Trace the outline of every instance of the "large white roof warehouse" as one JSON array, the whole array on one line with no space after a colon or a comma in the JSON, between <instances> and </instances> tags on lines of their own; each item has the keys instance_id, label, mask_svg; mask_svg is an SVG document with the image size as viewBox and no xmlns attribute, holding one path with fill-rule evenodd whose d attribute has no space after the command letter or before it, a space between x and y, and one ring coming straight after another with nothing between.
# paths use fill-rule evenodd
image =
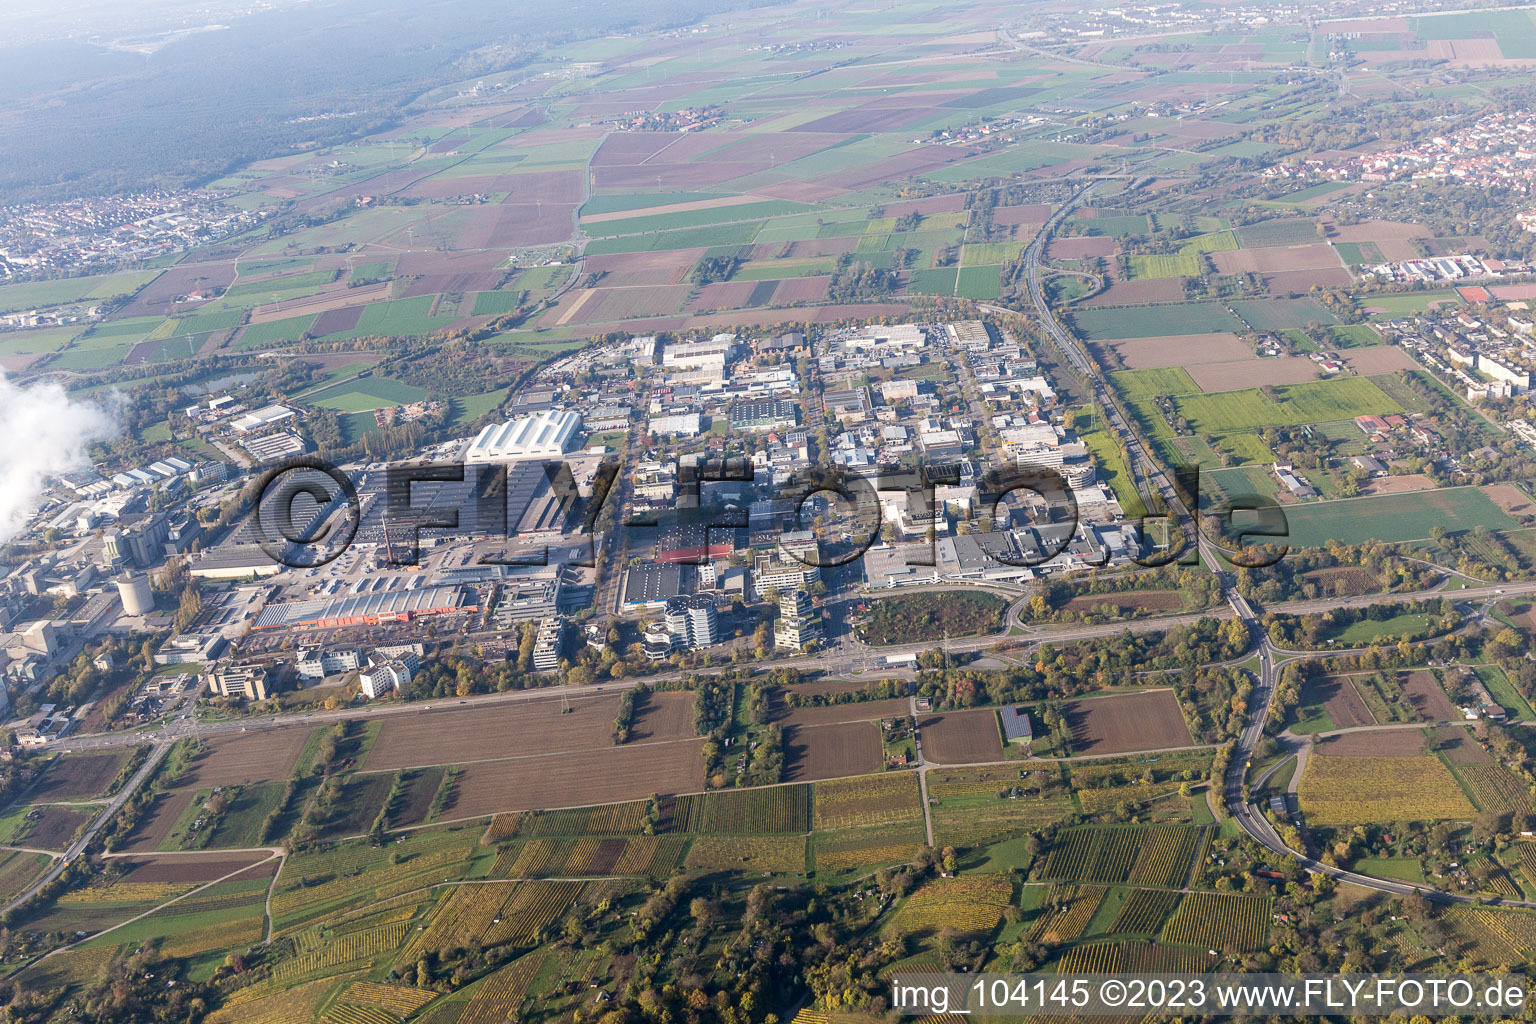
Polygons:
<instances>
[{"instance_id":1,"label":"large white roof warehouse","mask_svg":"<svg viewBox=\"0 0 1536 1024\"><path fill-rule=\"evenodd\" d=\"M582 427L582 419L579 413L566 410L548 410L516 420L484 428L467 449L463 460L468 463L494 463L560 456L576 446Z\"/></svg>"}]
</instances>

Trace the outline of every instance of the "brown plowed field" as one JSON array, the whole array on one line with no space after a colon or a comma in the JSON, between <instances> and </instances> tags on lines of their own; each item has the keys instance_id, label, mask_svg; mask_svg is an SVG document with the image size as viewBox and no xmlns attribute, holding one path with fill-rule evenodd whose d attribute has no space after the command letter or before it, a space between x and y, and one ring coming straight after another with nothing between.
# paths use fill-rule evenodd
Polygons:
<instances>
[{"instance_id":1,"label":"brown plowed field","mask_svg":"<svg viewBox=\"0 0 1536 1024\"><path fill-rule=\"evenodd\" d=\"M865 701L818 707L804 707L792 709L783 706L780 696L776 695L772 720L787 726L821 726L857 722L868 722L880 719L910 714L910 703L903 698L874 701Z\"/></svg>"},{"instance_id":2,"label":"brown plowed field","mask_svg":"<svg viewBox=\"0 0 1536 1024\"><path fill-rule=\"evenodd\" d=\"M388 300L391 296L393 285L389 282L381 282L375 285L356 288L341 287L311 296L253 307L249 323L260 323L276 320L355 307L360 311L362 306L368 302Z\"/></svg>"},{"instance_id":3,"label":"brown plowed field","mask_svg":"<svg viewBox=\"0 0 1536 1024\"><path fill-rule=\"evenodd\" d=\"M908 125L932 115L933 111L929 108L919 107L878 107L873 104L868 104L863 107L840 111L799 126L796 132L824 134L833 133L900 131Z\"/></svg>"},{"instance_id":4,"label":"brown plowed field","mask_svg":"<svg viewBox=\"0 0 1536 1024\"><path fill-rule=\"evenodd\" d=\"M1422 732L1415 728L1376 730L1342 734L1319 742L1315 748L1315 753L1329 756L1398 757L1419 756L1424 753L1424 740Z\"/></svg>"},{"instance_id":5,"label":"brown plowed field","mask_svg":"<svg viewBox=\"0 0 1536 1024\"><path fill-rule=\"evenodd\" d=\"M995 712L991 709L977 709L968 711L949 712L920 719L918 724L925 758L930 761L946 764L960 764L1001 760L1004 754L1000 729Z\"/></svg>"},{"instance_id":6,"label":"brown plowed field","mask_svg":"<svg viewBox=\"0 0 1536 1024\"><path fill-rule=\"evenodd\" d=\"M1266 285L1270 292L1279 295L1294 293L1299 295L1307 292L1315 285L1321 287L1347 287L1353 283L1353 278L1349 271L1341 267L1333 267L1280 272L1263 275Z\"/></svg>"},{"instance_id":7,"label":"brown plowed field","mask_svg":"<svg viewBox=\"0 0 1536 1024\"><path fill-rule=\"evenodd\" d=\"M1048 220L1053 208L1045 204L1026 205L995 208L993 212L993 223L1001 225L1039 224Z\"/></svg>"},{"instance_id":8,"label":"brown plowed field","mask_svg":"<svg viewBox=\"0 0 1536 1024\"><path fill-rule=\"evenodd\" d=\"M1083 236L1058 238L1050 242L1048 249L1049 259L1076 259L1112 256L1116 249L1115 239L1111 237Z\"/></svg>"},{"instance_id":9,"label":"brown plowed field","mask_svg":"<svg viewBox=\"0 0 1536 1024\"><path fill-rule=\"evenodd\" d=\"M246 866L254 865L265 859L266 854L224 854L212 853L205 856L181 855L160 857L126 858L115 862L124 871L123 882L137 883L189 882L198 883L214 881ZM243 879L269 876L275 871L278 862L274 860L239 876Z\"/></svg>"},{"instance_id":10,"label":"brown plowed field","mask_svg":"<svg viewBox=\"0 0 1536 1024\"><path fill-rule=\"evenodd\" d=\"M615 133L608 136L598 149L592 160L593 167L604 168L617 165L637 164L660 151L678 138L674 133Z\"/></svg>"},{"instance_id":11,"label":"brown plowed field","mask_svg":"<svg viewBox=\"0 0 1536 1024\"><path fill-rule=\"evenodd\" d=\"M641 698L631 733L630 742L688 738L694 735L693 720L694 695L690 692L654 692Z\"/></svg>"},{"instance_id":12,"label":"brown plowed field","mask_svg":"<svg viewBox=\"0 0 1536 1024\"><path fill-rule=\"evenodd\" d=\"M840 725L788 728L784 734L785 760L784 781L811 781L871 773L881 770L882 748L878 727L871 723L861 722Z\"/></svg>"},{"instance_id":13,"label":"brown plowed field","mask_svg":"<svg viewBox=\"0 0 1536 1024\"><path fill-rule=\"evenodd\" d=\"M779 283L771 298L774 304L785 304L803 302L819 302L826 299L831 280L831 276L816 276L784 280Z\"/></svg>"},{"instance_id":14,"label":"brown plowed field","mask_svg":"<svg viewBox=\"0 0 1536 1024\"><path fill-rule=\"evenodd\" d=\"M582 224L594 224L626 219L642 216L652 216L717 209L763 201L761 196L748 194L736 196L720 196L709 199L647 207L636 209L582 216Z\"/></svg>"},{"instance_id":15,"label":"brown plowed field","mask_svg":"<svg viewBox=\"0 0 1536 1024\"><path fill-rule=\"evenodd\" d=\"M845 194L846 190L825 183L787 181L754 188L755 192L763 196L807 203L821 202Z\"/></svg>"},{"instance_id":16,"label":"brown plowed field","mask_svg":"<svg viewBox=\"0 0 1536 1024\"><path fill-rule=\"evenodd\" d=\"M689 285L679 285L632 288L593 288L571 317L573 321L598 322L664 314L679 311L693 288ZM709 287L733 287L730 285L710 285Z\"/></svg>"},{"instance_id":17,"label":"brown plowed field","mask_svg":"<svg viewBox=\"0 0 1536 1024\"><path fill-rule=\"evenodd\" d=\"M208 751L194 762L190 781L203 788L231 785L241 785L289 778L312 729L308 727L287 727L260 731L227 738L221 737L208 740Z\"/></svg>"},{"instance_id":18,"label":"brown plowed field","mask_svg":"<svg viewBox=\"0 0 1536 1024\"><path fill-rule=\"evenodd\" d=\"M179 816L196 795L196 786L166 790L156 796L146 811L141 815L137 824L121 848L130 851L155 851L166 840Z\"/></svg>"},{"instance_id":19,"label":"brown plowed field","mask_svg":"<svg viewBox=\"0 0 1536 1024\"><path fill-rule=\"evenodd\" d=\"M1136 369L1183 366L1205 363L1224 363L1252 357L1252 350L1234 334L1223 332L1177 336L1138 338L1105 343L1115 351L1128 369Z\"/></svg>"},{"instance_id":20,"label":"brown plowed field","mask_svg":"<svg viewBox=\"0 0 1536 1024\"><path fill-rule=\"evenodd\" d=\"M1184 290L1180 278L1148 278L1129 281L1114 281L1103 291L1082 302L1083 306L1137 305L1147 303L1181 301L1184 297Z\"/></svg>"},{"instance_id":21,"label":"brown plowed field","mask_svg":"<svg viewBox=\"0 0 1536 1024\"><path fill-rule=\"evenodd\" d=\"M1407 493L1434 489L1435 483L1423 474L1406 474L1406 475L1382 477L1366 481L1361 488L1361 494L1384 494Z\"/></svg>"},{"instance_id":22,"label":"brown plowed field","mask_svg":"<svg viewBox=\"0 0 1536 1024\"><path fill-rule=\"evenodd\" d=\"M1404 697L1424 721L1454 721L1460 717L1460 713L1441 688L1431 673L1427 671L1415 671L1401 677L1400 684Z\"/></svg>"},{"instance_id":23,"label":"brown plowed field","mask_svg":"<svg viewBox=\"0 0 1536 1024\"><path fill-rule=\"evenodd\" d=\"M1338 225L1330 224L1330 237L1336 241L1349 242L1378 242L1389 239L1408 239L1431 236L1431 232L1427 226L1413 223L1378 220L1371 220L1349 225Z\"/></svg>"},{"instance_id":24,"label":"brown plowed field","mask_svg":"<svg viewBox=\"0 0 1536 1024\"><path fill-rule=\"evenodd\" d=\"M1347 677L1326 677L1314 685L1313 689L1336 727L1343 728L1376 724L1374 717L1357 690Z\"/></svg>"},{"instance_id":25,"label":"brown plowed field","mask_svg":"<svg viewBox=\"0 0 1536 1024\"><path fill-rule=\"evenodd\" d=\"M105 796L105 789L116 777L131 755L131 750L124 749L94 753L83 753L64 756L50 764L39 785L25 795L28 802L75 801L101 798Z\"/></svg>"},{"instance_id":26,"label":"brown plowed field","mask_svg":"<svg viewBox=\"0 0 1536 1024\"><path fill-rule=\"evenodd\" d=\"M351 306L343 308L328 310L320 314L314 322L310 330L318 338L334 333L351 330L359 323L364 306Z\"/></svg>"},{"instance_id":27,"label":"brown plowed field","mask_svg":"<svg viewBox=\"0 0 1536 1024\"><path fill-rule=\"evenodd\" d=\"M675 285L681 283L707 250L700 248L683 250L667 250L655 252L590 256L586 259L585 268L588 272L605 274L599 282L606 286L644 286Z\"/></svg>"},{"instance_id":28,"label":"brown plowed field","mask_svg":"<svg viewBox=\"0 0 1536 1024\"><path fill-rule=\"evenodd\" d=\"M1303 357L1282 356L1269 358L1252 357L1247 359L1188 366L1190 375L1205 393L1244 389L1270 384L1277 385L1292 384L1317 380L1319 376L1318 365Z\"/></svg>"},{"instance_id":29,"label":"brown plowed field","mask_svg":"<svg viewBox=\"0 0 1536 1024\"><path fill-rule=\"evenodd\" d=\"M617 694L571 700L571 713L562 714L561 702L553 699L470 709L426 712L385 721L364 764L365 770L373 771L612 747L612 725L620 701Z\"/></svg>"},{"instance_id":30,"label":"brown plowed field","mask_svg":"<svg viewBox=\"0 0 1536 1024\"><path fill-rule=\"evenodd\" d=\"M1536 505L1518 488L1512 485L1501 484L1484 486L1484 493L1499 507L1513 516L1524 516L1536 513Z\"/></svg>"},{"instance_id":31,"label":"brown plowed field","mask_svg":"<svg viewBox=\"0 0 1536 1024\"><path fill-rule=\"evenodd\" d=\"M1213 252L1210 256L1221 274L1253 273L1264 274L1321 268L1339 268L1339 258L1331 246L1323 243L1288 246L1276 246Z\"/></svg>"},{"instance_id":32,"label":"brown plowed field","mask_svg":"<svg viewBox=\"0 0 1536 1024\"><path fill-rule=\"evenodd\" d=\"M1344 350L1340 353L1344 362L1355 372L1362 375L1373 375L1393 372L1399 370L1411 370L1419 368L1417 362L1404 350L1393 345L1379 345L1363 348Z\"/></svg>"},{"instance_id":33,"label":"brown plowed field","mask_svg":"<svg viewBox=\"0 0 1536 1024\"><path fill-rule=\"evenodd\" d=\"M1431 738L1431 747L1452 764L1467 765L1493 764L1493 758L1468 735L1467 729L1461 727L1453 726L1439 728L1433 731Z\"/></svg>"},{"instance_id":34,"label":"brown plowed field","mask_svg":"<svg viewBox=\"0 0 1536 1024\"><path fill-rule=\"evenodd\" d=\"M42 817L32 824L23 841L26 846L40 849L61 851L66 848L78 829L91 819L91 813L57 805L46 808Z\"/></svg>"},{"instance_id":35,"label":"brown plowed field","mask_svg":"<svg viewBox=\"0 0 1536 1024\"><path fill-rule=\"evenodd\" d=\"M455 781L453 794L441 817L447 820L501 812L618 802L645 798L654 793L666 794L698 791L704 789L704 763L700 752L703 739L641 746L629 745L598 750L473 764L462 768Z\"/></svg>"},{"instance_id":36,"label":"brown plowed field","mask_svg":"<svg viewBox=\"0 0 1536 1024\"><path fill-rule=\"evenodd\" d=\"M175 298L196 291L209 291L230 286L235 280L235 266L231 263L178 266L168 269L142 289L116 315L121 318L154 315L163 315L197 307L201 303L175 304Z\"/></svg>"},{"instance_id":37,"label":"brown plowed field","mask_svg":"<svg viewBox=\"0 0 1536 1024\"><path fill-rule=\"evenodd\" d=\"M964 208L965 195L957 193L955 194L931 197L922 199L889 204L884 207L884 216L899 218L911 213L930 214L949 212L958 212Z\"/></svg>"},{"instance_id":38,"label":"brown plowed field","mask_svg":"<svg viewBox=\"0 0 1536 1024\"><path fill-rule=\"evenodd\" d=\"M1158 690L1144 693L1127 694L1073 701L1065 705L1066 720L1071 729L1073 752L1082 755L1096 755L1187 746L1194 744L1172 690Z\"/></svg>"}]
</instances>

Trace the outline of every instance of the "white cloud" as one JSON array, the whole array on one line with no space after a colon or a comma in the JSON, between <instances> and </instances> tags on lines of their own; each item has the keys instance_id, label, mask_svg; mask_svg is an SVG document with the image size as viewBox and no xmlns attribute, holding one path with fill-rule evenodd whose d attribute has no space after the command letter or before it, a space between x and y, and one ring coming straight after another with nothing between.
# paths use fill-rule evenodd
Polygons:
<instances>
[{"instance_id":1,"label":"white cloud","mask_svg":"<svg viewBox=\"0 0 1536 1024\"><path fill-rule=\"evenodd\" d=\"M117 435L119 428L116 416L98 405L71 400L61 385L52 381L21 386L0 373L0 544L10 540L23 528L49 476L88 467L88 443Z\"/></svg>"}]
</instances>

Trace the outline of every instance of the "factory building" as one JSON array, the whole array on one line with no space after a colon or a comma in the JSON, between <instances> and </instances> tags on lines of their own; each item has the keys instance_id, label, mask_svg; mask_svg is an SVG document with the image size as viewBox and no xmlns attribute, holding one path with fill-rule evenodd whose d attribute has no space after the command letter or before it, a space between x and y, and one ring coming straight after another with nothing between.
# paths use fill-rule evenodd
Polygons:
<instances>
[{"instance_id":1,"label":"factory building","mask_svg":"<svg viewBox=\"0 0 1536 1024\"><path fill-rule=\"evenodd\" d=\"M467 449L464 458L465 463L505 463L531 459L558 458L577 447L582 429L582 417L578 412L551 409L498 425L493 424L484 428Z\"/></svg>"}]
</instances>

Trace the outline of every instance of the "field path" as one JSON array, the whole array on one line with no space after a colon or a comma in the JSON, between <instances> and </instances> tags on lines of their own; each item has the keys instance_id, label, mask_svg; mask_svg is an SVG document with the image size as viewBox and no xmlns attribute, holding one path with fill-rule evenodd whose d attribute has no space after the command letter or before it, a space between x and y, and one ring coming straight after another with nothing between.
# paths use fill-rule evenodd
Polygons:
<instances>
[{"instance_id":1,"label":"field path","mask_svg":"<svg viewBox=\"0 0 1536 1024\"><path fill-rule=\"evenodd\" d=\"M914 742L916 753L917 769L927 845L932 848L934 844L934 831L930 808L926 776L931 766L926 761L922 748L920 735ZM911 718L916 724L918 712L915 693L909 697Z\"/></svg>"}]
</instances>

